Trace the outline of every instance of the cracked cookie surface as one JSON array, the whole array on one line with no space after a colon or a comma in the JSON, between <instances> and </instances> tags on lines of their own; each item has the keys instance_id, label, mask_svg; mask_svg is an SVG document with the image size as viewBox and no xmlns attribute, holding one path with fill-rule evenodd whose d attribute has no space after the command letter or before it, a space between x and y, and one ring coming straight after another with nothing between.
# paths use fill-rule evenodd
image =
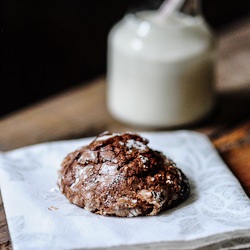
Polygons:
<instances>
[{"instance_id":1,"label":"cracked cookie surface","mask_svg":"<svg viewBox=\"0 0 250 250\"><path fill-rule=\"evenodd\" d=\"M188 197L190 190L188 179L181 170L176 167L175 163L160 152L152 149L148 145L148 140L137 134L129 133L120 134L105 132L98 136L88 145L76 150L65 157L62 163L59 173L58 184L62 193L66 196L71 203L95 213L105 215L110 215L124 217L130 217L146 215L155 215L162 211L174 206Z\"/></svg>"}]
</instances>

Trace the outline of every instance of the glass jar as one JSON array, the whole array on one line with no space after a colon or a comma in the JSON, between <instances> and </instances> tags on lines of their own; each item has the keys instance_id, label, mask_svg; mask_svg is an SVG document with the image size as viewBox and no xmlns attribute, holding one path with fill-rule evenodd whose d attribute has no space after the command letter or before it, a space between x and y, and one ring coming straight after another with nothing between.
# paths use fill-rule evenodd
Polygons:
<instances>
[{"instance_id":1,"label":"glass jar","mask_svg":"<svg viewBox=\"0 0 250 250\"><path fill-rule=\"evenodd\" d=\"M157 20L155 11L144 11L133 14L127 14L119 23L114 26L110 32L108 40L108 59L107 82L107 105L110 112L115 118L123 122L139 126L154 128L160 128L177 126L181 126L196 122L207 116L212 110L214 103L214 79L215 57L215 46L214 37L201 15L192 16L178 12L174 14L163 22Z\"/></svg>"}]
</instances>

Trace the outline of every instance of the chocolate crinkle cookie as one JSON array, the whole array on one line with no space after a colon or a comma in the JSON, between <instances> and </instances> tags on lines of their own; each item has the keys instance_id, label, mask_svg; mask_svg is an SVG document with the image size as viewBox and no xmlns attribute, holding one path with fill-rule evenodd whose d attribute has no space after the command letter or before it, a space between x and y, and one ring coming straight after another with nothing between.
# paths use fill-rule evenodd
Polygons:
<instances>
[{"instance_id":1,"label":"chocolate crinkle cookie","mask_svg":"<svg viewBox=\"0 0 250 250\"><path fill-rule=\"evenodd\" d=\"M153 150L148 146L148 140L143 138L137 134L129 133L120 134L105 132L94 139L90 144L79 149L67 155L63 161L59 173L58 184L62 193L66 196L71 203L95 213L103 215L108 215L124 217L130 217L148 215L155 215L162 211L174 206L188 197L190 190L188 179L176 166L174 162L165 156L161 152Z\"/></svg>"}]
</instances>

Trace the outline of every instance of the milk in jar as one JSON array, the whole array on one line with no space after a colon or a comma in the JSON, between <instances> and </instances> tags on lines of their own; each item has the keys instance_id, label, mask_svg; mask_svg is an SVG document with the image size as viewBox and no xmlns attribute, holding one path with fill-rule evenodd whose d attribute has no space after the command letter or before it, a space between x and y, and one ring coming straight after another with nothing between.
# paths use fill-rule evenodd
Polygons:
<instances>
[{"instance_id":1,"label":"milk in jar","mask_svg":"<svg viewBox=\"0 0 250 250\"><path fill-rule=\"evenodd\" d=\"M183 126L200 120L208 115L212 110L214 103L214 80L215 58L215 45L214 38L210 30L201 16L190 16L179 12L175 13L163 22L159 22L156 17L155 11L146 11L133 14L128 14L117 24L112 29L109 35L108 44L107 96L107 101L108 109L115 118L126 123L142 126L157 128L177 126Z\"/></svg>"}]
</instances>

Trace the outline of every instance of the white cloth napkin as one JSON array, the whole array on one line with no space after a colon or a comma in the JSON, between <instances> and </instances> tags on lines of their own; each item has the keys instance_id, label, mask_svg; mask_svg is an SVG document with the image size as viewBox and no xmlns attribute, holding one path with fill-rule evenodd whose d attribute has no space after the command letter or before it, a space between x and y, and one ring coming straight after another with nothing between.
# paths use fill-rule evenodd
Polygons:
<instances>
[{"instance_id":1,"label":"white cloth napkin","mask_svg":"<svg viewBox=\"0 0 250 250\"><path fill-rule=\"evenodd\" d=\"M193 249L203 247L209 247L209 249L225 249L222 247L233 247L228 249L232 249L236 246L250 246L250 200L245 194L240 184L220 158L207 137L201 134L187 131L143 133L140 134L150 140L150 147L161 151L174 160L191 181L191 195L186 201L177 207L155 216L130 218L107 217L94 214L69 203L57 188L57 171L63 158L70 152L81 146L90 142L93 138L45 143L18 149L0 154L0 178L1 190L10 233L14 249L72 249L105 248L123 246L122 249L144 249L145 245L154 249Z\"/></svg>"}]
</instances>

